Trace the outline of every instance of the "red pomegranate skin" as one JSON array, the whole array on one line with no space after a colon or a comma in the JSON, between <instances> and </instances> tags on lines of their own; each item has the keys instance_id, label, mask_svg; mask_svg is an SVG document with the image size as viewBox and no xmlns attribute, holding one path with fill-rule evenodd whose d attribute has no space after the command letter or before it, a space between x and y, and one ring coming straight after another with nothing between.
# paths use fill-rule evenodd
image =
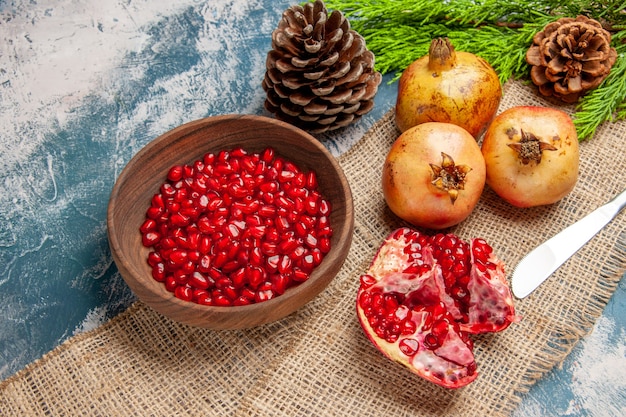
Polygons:
<instances>
[{"instance_id":1,"label":"red pomegranate skin","mask_svg":"<svg viewBox=\"0 0 626 417\"><path fill-rule=\"evenodd\" d=\"M481 147L486 166L486 183L504 200L514 206L524 208L553 204L567 196L575 187L579 173L580 154L578 137L574 123L567 113L557 109L540 106L515 106L504 111L496 117L485 133ZM544 149L536 156L540 159L523 159L521 154L514 149L522 142L524 135L527 139L532 137L550 149Z\"/></svg>"},{"instance_id":2,"label":"red pomegranate skin","mask_svg":"<svg viewBox=\"0 0 626 417\"><path fill-rule=\"evenodd\" d=\"M405 131L394 142L386 157L382 171L382 188L385 201L393 213L415 226L438 230L447 228L463 222L472 212L478 203L484 188L486 174L485 163L479 146L470 134L461 127L447 123L430 122L420 124ZM433 165L440 167L443 163L443 153L451 157L456 166L464 166L470 169L461 180L456 199L452 200L449 191L438 188L434 183Z\"/></svg>"}]
</instances>

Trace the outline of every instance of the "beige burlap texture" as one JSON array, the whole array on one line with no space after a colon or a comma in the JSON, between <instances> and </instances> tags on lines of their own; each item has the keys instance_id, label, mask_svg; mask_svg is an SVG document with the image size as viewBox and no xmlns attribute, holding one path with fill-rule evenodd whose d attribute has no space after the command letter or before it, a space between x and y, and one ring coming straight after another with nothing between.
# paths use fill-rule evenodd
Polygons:
<instances>
[{"instance_id":1,"label":"beige burlap texture","mask_svg":"<svg viewBox=\"0 0 626 417\"><path fill-rule=\"evenodd\" d=\"M380 172L387 149L398 135L392 112L387 113L340 161L353 190L356 222L351 251L341 271L328 288L305 307L281 321L250 330L216 331L188 327L164 318L139 302L111 321L90 332L73 337L59 347L0 384L0 415L106 416L360 416L505 416L511 413L534 382L564 359L580 338L589 332L626 270L626 213L621 214L529 297L514 302L523 320L502 332L475 338L476 361L480 375L475 382L459 390L446 390L424 380L382 356L365 337L355 315L355 302L359 279L385 236L402 223L387 210L380 187ZM604 124L593 139L581 144L581 175L575 190L559 203L545 208L519 209L511 207L487 188L475 212L464 223L450 230L464 238L485 237L508 266L509 273L526 252L602 204L626 186L626 122ZM557 105L537 97L533 88L512 81L505 86L505 95L499 111L520 104Z\"/></svg>"}]
</instances>

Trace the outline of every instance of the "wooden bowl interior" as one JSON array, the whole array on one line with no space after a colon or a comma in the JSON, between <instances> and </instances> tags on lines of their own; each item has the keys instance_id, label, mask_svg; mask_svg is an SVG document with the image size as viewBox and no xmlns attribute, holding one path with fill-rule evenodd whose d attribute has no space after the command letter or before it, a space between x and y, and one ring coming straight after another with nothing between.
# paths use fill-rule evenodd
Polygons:
<instances>
[{"instance_id":1,"label":"wooden bowl interior","mask_svg":"<svg viewBox=\"0 0 626 417\"><path fill-rule=\"evenodd\" d=\"M350 247L354 222L351 191L344 174L334 158L321 143L305 132L285 123L261 116L243 115L226 115L212 117L185 124L159 137L147 145L134 156L117 179L111 194L107 216L109 241L113 258L122 276L136 296L155 310L179 322L195 326L219 329L230 329L251 327L277 320L291 313L308 302L326 287L342 266ZM147 262L148 249L142 245L139 228L145 219L145 214L152 198L164 181L168 170L174 164L191 163L203 157L206 153L232 149L239 146L250 152L260 152L270 145L278 154L295 163L303 170L315 169L321 191L331 204L331 224L334 233L331 241L332 249L306 282L289 289L282 295L271 300L246 306L220 307L204 306L178 299L165 289L164 285L154 280Z\"/></svg>"}]
</instances>

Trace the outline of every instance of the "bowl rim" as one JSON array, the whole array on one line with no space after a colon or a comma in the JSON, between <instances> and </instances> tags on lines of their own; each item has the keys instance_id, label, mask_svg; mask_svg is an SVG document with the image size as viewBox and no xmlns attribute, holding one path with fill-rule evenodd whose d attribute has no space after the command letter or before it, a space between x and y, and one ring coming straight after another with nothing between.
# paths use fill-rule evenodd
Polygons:
<instances>
[{"instance_id":1,"label":"bowl rim","mask_svg":"<svg viewBox=\"0 0 626 417\"><path fill-rule=\"evenodd\" d=\"M206 117L187 122L163 133L143 146L126 164L116 180L111 192L107 210L107 233L111 252L115 263L123 279L127 281L122 269L129 270L126 266L134 264L129 257L122 252L119 237L112 231L117 230L115 215L115 203L119 196L123 185L133 173L131 171L136 162L148 155L163 142L172 140L172 137L184 137L187 130L194 132L207 125L228 122L235 120L246 120L254 122L267 124L292 131L298 135L305 137L310 144L325 157L333 168L340 180L337 186L342 188L342 193L345 197L346 222L339 228L333 230L333 237L339 231L336 241L347 245L344 256L336 260L338 265L334 265L332 276L325 279L323 274L329 266L324 269L319 269L324 263L325 258L306 281L288 289L283 294L266 301L240 306L209 306L179 299L161 283L162 290L158 296L182 309L189 309L207 312L239 313L253 314L257 311L267 309L286 303L298 293L312 287L313 295L301 305L305 305L318 295L336 276L344 264L351 246L354 227L354 204L351 188L343 170L334 156L320 141L307 132L295 126L277 119L259 115L233 113ZM153 277L135 278L136 282L142 282Z\"/></svg>"}]
</instances>

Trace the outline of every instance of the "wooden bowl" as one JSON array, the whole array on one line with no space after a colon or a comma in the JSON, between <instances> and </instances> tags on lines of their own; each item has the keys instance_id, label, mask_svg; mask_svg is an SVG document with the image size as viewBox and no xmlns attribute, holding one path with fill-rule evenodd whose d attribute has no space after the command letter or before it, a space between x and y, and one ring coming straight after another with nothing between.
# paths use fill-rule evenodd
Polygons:
<instances>
[{"instance_id":1,"label":"wooden bowl","mask_svg":"<svg viewBox=\"0 0 626 417\"><path fill-rule=\"evenodd\" d=\"M124 280L139 299L156 311L176 321L194 326L217 329L249 328L271 322L287 316L307 303L322 291L336 275L343 264L350 248L354 223L352 195L345 175L335 159L322 144L309 134L289 124L266 117L250 115L222 115L190 122L168 132L149 143L134 156L121 173L112 190L107 212L108 236L113 258ZM158 193L170 167L176 164L188 164L200 159L207 153L233 149L238 146L250 152L260 152L269 146L274 148L277 154L293 162L305 171L312 169L317 173L320 192L331 202L331 225L333 232L330 251L307 280L273 299L249 305L223 307L207 306L179 299L166 289L164 284L153 279L147 257L150 250L142 245L142 237L139 229L144 220L153 195Z\"/></svg>"}]
</instances>

